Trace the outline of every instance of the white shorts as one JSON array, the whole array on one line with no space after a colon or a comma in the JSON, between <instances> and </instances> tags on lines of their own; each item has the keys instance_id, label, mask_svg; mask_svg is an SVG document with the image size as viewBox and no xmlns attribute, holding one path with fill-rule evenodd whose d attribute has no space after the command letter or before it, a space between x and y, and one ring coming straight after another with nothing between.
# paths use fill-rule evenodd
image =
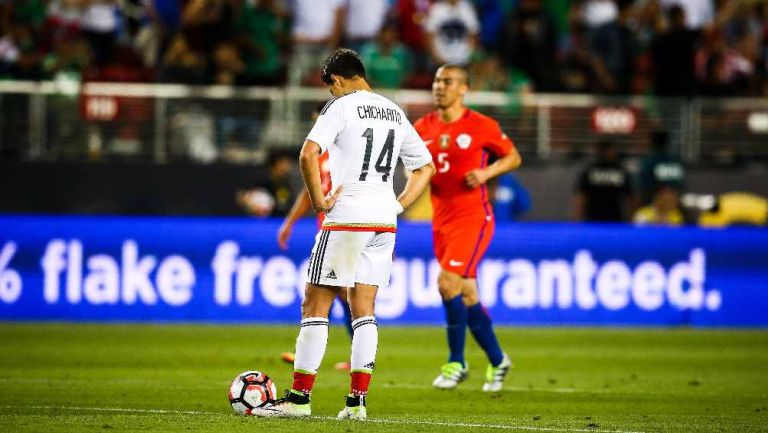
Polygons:
<instances>
[{"instance_id":1,"label":"white shorts","mask_svg":"<svg viewBox=\"0 0 768 433\"><path fill-rule=\"evenodd\" d=\"M395 233L387 232L366 232L321 230L317 235L310 259L307 281L311 284L344 287L354 287L356 282L381 287L389 284L392 259L395 242Z\"/></svg>"}]
</instances>

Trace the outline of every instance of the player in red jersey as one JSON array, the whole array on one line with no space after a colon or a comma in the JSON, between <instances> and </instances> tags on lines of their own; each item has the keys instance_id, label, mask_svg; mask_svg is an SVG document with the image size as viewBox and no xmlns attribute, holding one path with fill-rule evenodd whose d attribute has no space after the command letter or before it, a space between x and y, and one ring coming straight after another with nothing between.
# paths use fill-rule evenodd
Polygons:
<instances>
[{"instance_id":1,"label":"player in red jersey","mask_svg":"<svg viewBox=\"0 0 768 433\"><path fill-rule=\"evenodd\" d=\"M512 142L502 131L496 121L466 107L462 101L469 88L468 73L462 66L444 65L436 71L432 88L434 101L437 109L418 120L414 126L429 148L438 171L431 181L431 197L433 209L433 239L435 253L441 267L438 284L446 313L450 357L433 383L436 388L453 389L468 376L468 366L464 358L466 328L469 327L474 338L488 356L490 363L486 371L484 391L499 391L511 363L509 357L501 350L487 312L479 303L476 278L477 266L492 239L495 224L486 184L488 180L514 169L521 164L521 159ZM489 164L489 156L496 157L495 162Z\"/></svg>"},{"instance_id":2,"label":"player in red jersey","mask_svg":"<svg viewBox=\"0 0 768 433\"><path fill-rule=\"evenodd\" d=\"M299 218L305 215L312 207L309 195L305 188L297 197L291 209L285 218L278 231L277 238L279 247L283 250L287 250L293 227ZM324 196L329 194L332 189L330 172L328 166L328 160L329 154L326 152L320 156L318 161L322 188ZM342 304L344 315L344 321L347 332L351 340L353 333L351 322L351 315L347 299L347 288L341 288L337 295ZM281 354L281 359L285 362L293 364L295 357L294 352L285 352ZM349 361L343 361L335 364L335 369L341 371L349 371L351 367ZM313 114L313 121L316 120L325 104L325 102L317 106ZM325 213L318 213L317 216L318 227L320 227L325 217Z\"/></svg>"}]
</instances>

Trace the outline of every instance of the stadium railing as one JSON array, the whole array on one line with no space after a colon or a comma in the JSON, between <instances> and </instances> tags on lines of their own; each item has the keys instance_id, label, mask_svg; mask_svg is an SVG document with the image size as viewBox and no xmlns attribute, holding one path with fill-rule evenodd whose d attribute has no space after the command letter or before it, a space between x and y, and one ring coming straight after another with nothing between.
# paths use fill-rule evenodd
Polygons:
<instances>
[{"instance_id":1,"label":"stadium railing","mask_svg":"<svg viewBox=\"0 0 768 433\"><path fill-rule=\"evenodd\" d=\"M312 109L330 97L325 89L173 85L169 84L97 83L81 85L64 82L2 81L0 85L0 150L4 155L27 160L134 159L161 163L173 160L247 162L261 162L267 149L275 147L298 148L310 126ZM589 152L592 143L602 139L612 139L629 155L643 154L649 149L649 132L662 129L670 132L671 146L690 162L744 158L768 158L768 98L668 99L645 96L607 97L587 95L535 94L516 95L497 92L471 92L466 99L469 105L499 120L506 133L512 137L523 154L546 160L558 160ZM412 120L432 110L429 91L399 90L382 92L404 107Z\"/></svg>"}]
</instances>

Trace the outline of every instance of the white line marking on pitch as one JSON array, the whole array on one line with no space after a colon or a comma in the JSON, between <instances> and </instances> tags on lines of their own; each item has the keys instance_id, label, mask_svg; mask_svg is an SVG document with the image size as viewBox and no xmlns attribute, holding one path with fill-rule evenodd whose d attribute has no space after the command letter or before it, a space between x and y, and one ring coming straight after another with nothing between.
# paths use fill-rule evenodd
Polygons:
<instances>
[{"instance_id":1,"label":"white line marking on pitch","mask_svg":"<svg viewBox=\"0 0 768 433\"><path fill-rule=\"evenodd\" d=\"M75 410L110 412L139 413L173 414L196 415L221 415L221 412L189 411L153 409L118 408L90 407L66 406L57 406L39 405L35 406L5 405L4 406L0 406L0 408L19 409L27 408L32 409L68 410L77 411Z\"/></svg>"},{"instance_id":2,"label":"white line marking on pitch","mask_svg":"<svg viewBox=\"0 0 768 433\"><path fill-rule=\"evenodd\" d=\"M597 428L592 429L558 428L539 427L497 424L470 423L410 420L387 419L372 418L361 422L384 424L417 425L425 425L472 428L484 428L525 431L570 432L579 433L583 432L618 433L644 433L642 432L617 430L604 430ZM2 405L0 408L15 409L38 409L105 412L165 414L194 415L228 415L222 412L191 411L152 409L118 408L94 407L66 406L48 406L44 405L26 406ZM312 416L311 419L337 421L336 417L322 416Z\"/></svg>"},{"instance_id":3,"label":"white line marking on pitch","mask_svg":"<svg viewBox=\"0 0 768 433\"><path fill-rule=\"evenodd\" d=\"M518 387L512 387L506 386L502 389L505 391L526 392L542 392L565 393L577 393L581 392L585 393L602 392L608 392L610 391L598 390L593 390L570 388L540 388ZM398 389L432 389L432 386L428 385L403 383L395 384L384 383L375 385L383 388Z\"/></svg>"},{"instance_id":4,"label":"white line marking on pitch","mask_svg":"<svg viewBox=\"0 0 768 433\"><path fill-rule=\"evenodd\" d=\"M560 428L535 427L529 426L510 425L498 424L469 423L453 422L428 421L408 420L382 419L373 418L361 422L388 424L432 425L438 426L477 428L486 428L510 430L539 431L564 432L577 432L620 433L644 433L642 432L615 430L603 430L598 428L590 429ZM336 420L336 417L312 417L321 419Z\"/></svg>"}]
</instances>

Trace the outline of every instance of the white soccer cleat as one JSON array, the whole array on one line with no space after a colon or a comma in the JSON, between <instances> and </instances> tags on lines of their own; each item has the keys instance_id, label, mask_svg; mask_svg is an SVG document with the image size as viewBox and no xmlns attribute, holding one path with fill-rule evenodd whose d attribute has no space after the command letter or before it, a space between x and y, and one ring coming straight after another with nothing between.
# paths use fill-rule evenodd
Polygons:
<instances>
[{"instance_id":1,"label":"white soccer cleat","mask_svg":"<svg viewBox=\"0 0 768 433\"><path fill-rule=\"evenodd\" d=\"M367 419L367 416L365 404L365 396L354 396L348 395L346 398L346 404L344 409L339 412L337 418L341 420L346 419L359 420L363 420Z\"/></svg>"},{"instance_id":2,"label":"white soccer cleat","mask_svg":"<svg viewBox=\"0 0 768 433\"><path fill-rule=\"evenodd\" d=\"M307 417L311 415L311 409L308 396L304 395L300 395L290 391L286 391L286 397L269 403L264 406L252 409L251 414L258 417L290 418Z\"/></svg>"},{"instance_id":3,"label":"white soccer cleat","mask_svg":"<svg viewBox=\"0 0 768 433\"><path fill-rule=\"evenodd\" d=\"M439 389L453 389L457 387L459 383L467 379L468 375L468 364L463 365L458 362L451 362L443 365L441 368L441 374L433 381L432 386Z\"/></svg>"},{"instance_id":4,"label":"white soccer cleat","mask_svg":"<svg viewBox=\"0 0 768 433\"><path fill-rule=\"evenodd\" d=\"M486 371L486 381L481 389L485 392L498 392L502 390L503 382L509 370L512 366L512 362L505 352L502 362L499 365L495 367L489 364Z\"/></svg>"}]
</instances>

